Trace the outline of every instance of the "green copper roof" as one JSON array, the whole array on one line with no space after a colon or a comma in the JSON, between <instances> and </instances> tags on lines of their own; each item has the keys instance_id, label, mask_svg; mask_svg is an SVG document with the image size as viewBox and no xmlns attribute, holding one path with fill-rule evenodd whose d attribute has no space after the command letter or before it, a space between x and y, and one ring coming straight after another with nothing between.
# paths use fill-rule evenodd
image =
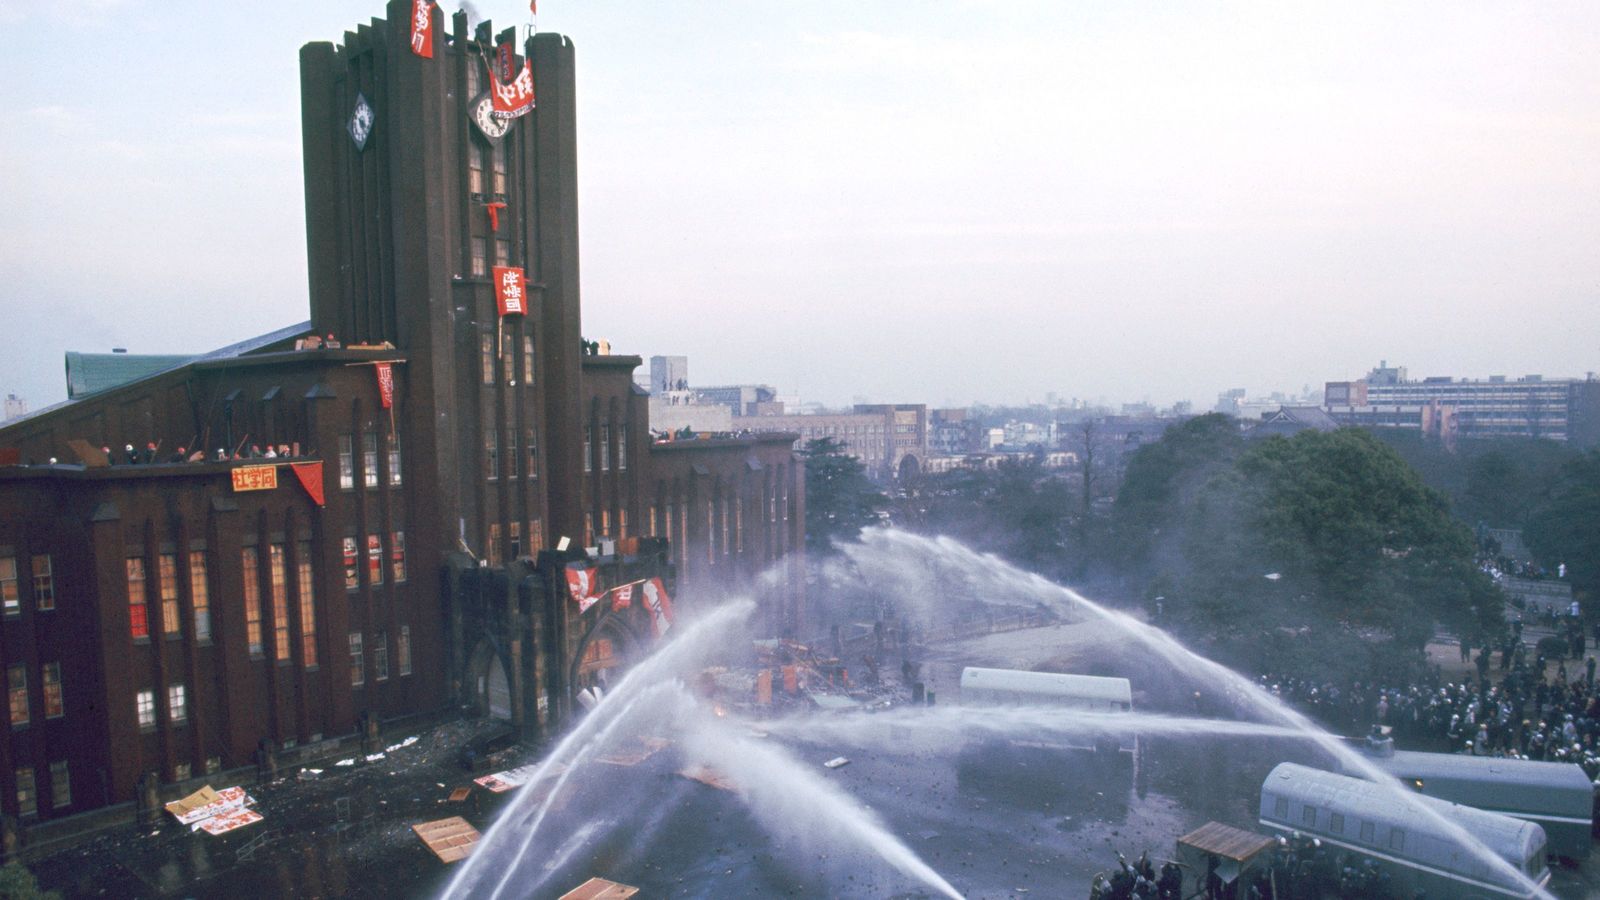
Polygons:
<instances>
[{"instance_id":1,"label":"green copper roof","mask_svg":"<svg viewBox=\"0 0 1600 900\"><path fill-rule=\"evenodd\" d=\"M64 355L69 399L75 399L137 380L177 366L195 358L195 355L156 355L117 353L88 353L69 351Z\"/></svg>"}]
</instances>

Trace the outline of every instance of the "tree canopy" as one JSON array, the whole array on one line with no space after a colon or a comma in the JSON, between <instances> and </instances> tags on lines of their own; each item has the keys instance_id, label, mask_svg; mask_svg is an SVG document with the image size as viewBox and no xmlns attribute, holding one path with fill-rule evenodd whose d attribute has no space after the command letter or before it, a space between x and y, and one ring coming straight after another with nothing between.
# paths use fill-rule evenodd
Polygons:
<instances>
[{"instance_id":1,"label":"tree canopy","mask_svg":"<svg viewBox=\"0 0 1600 900\"><path fill-rule=\"evenodd\" d=\"M1498 623L1502 611L1499 591L1476 566L1471 531L1450 516L1444 496L1427 487L1399 455L1364 430L1342 429L1246 443L1213 416L1203 416L1170 430L1161 441L1140 450L1132 460L1113 516L1128 576L1143 585L1147 597L1161 591L1169 623L1193 638L1227 646L1257 665L1282 665L1287 661L1261 658L1291 636L1332 641L1360 637L1367 646L1393 645L1419 651L1439 621L1470 635Z\"/></svg>"},{"instance_id":2,"label":"tree canopy","mask_svg":"<svg viewBox=\"0 0 1600 900\"><path fill-rule=\"evenodd\" d=\"M1559 478L1544 494L1539 505L1530 515L1524 534L1524 540L1543 566L1552 572L1565 563L1577 600L1590 603L1600 596L1600 450L1593 450L1571 460L1562 468Z\"/></svg>"},{"instance_id":3,"label":"tree canopy","mask_svg":"<svg viewBox=\"0 0 1600 900\"><path fill-rule=\"evenodd\" d=\"M862 529L879 521L880 511L887 505L887 499L866 476L864 466L857 458L847 453L844 445L832 437L809 440L800 454L805 458L806 506L806 543L808 552L825 556L833 552L835 541L857 541Z\"/></svg>"}]
</instances>

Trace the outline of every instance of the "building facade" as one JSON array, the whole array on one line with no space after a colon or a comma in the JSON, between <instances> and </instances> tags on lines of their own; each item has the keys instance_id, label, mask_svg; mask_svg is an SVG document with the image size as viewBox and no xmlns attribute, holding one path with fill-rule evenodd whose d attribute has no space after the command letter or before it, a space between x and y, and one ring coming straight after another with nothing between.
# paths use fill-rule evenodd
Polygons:
<instances>
[{"instance_id":1,"label":"building facade","mask_svg":"<svg viewBox=\"0 0 1600 900\"><path fill-rule=\"evenodd\" d=\"M1390 367L1383 363L1362 380L1325 383L1323 407L1343 425L1414 430L1451 444L1458 439L1535 438L1566 442L1585 447L1600 445L1600 379L1591 374L1584 378L1547 379L1537 374L1512 379L1501 375L1480 379L1438 377L1410 380L1404 367Z\"/></svg>"},{"instance_id":2,"label":"building facade","mask_svg":"<svg viewBox=\"0 0 1600 900\"><path fill-rule=\"evenodd\" d=\"M885 483L917 475L929 456L929 417L927 407L921 404L858 404L848 414L764 415L735 416L734 429L752 432L791 432L797 435L796 448L800 449L810 440L830 438L842 443L846 451L860 460L870 478Z\"/></svg>"},{"instance_id":3,"label":"building facade","mask_svg":"<svg viewBox=\"0 0 1600 900\"><path fill-rule=\"evenodd\" d=\"M514 722L526 736L562 727L577 691L646 649L665 629L644 603L586 602L569 587L575 570L601 591L659 580L685 609L758 582L779 585L764 615L776 630L797 628L804 594L787 580L803 549L803 471L788 434L661 447L651 440L647 396L632 382L639 357L610 355L580 335L573 44L558 34L523 40L431 11L432 57L412 52L411 4L396 0L382 19L300 52L311 321L71 399L0 427L0 663L8 672L12 728L0 751L0 811L31 821L127 801L151 773L173 793L207 773L249 765L259 756L350 734L361 724L471 705ZM528 72L538 87L537 109L503 121L483 115L497 69ZM511 311L496 268L522 270L525 292Z\"/></svg>"}]
</instances>

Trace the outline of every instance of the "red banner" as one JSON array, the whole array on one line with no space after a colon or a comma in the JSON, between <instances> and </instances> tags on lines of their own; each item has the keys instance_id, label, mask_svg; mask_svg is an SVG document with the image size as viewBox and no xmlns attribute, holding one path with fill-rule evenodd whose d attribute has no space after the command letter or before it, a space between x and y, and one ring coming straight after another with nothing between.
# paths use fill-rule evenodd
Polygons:
<instances>
[{"instance_id":1,"label":"red banner","mask_svg":"<svg viewBox=\"0 0 1600 900\"><path fill-rule=\"evenodd\" d=\"M631 606L633 591L637 583L630 583L618 587L609 592L612 598L612 610L617 611Z\"/></svg>"},{"instance_id":2,"label":"red banner","mask_svg":"<svg viewBox=\"0 0 1600 900\"><path fill-rule=\"evenodd\" d=\"M421 57L433 59L432 11L433 5L432 0L414 0L411 21L411 36L410 43L412 52Z\"/></svg>"},{"instance_id":3,"label":"red banner","mask_svg":"<svg viewBox=\"0 0 1600 900\"><path fill-rule=\"evenodd\" d=\"M325 506L325 500L323 484L323 464L320 460L316 462L292 463L291 468L299 481L308 494L319 507Z\"/></svg>"},{"instance_id":4,"label":"red banner","mask_svg":"<svg viewBox=\"0 0 1600 900\"><path fill-rule=\"evenodd\" d=\"M234 492L277 489L277 474L276 465L240 466L231 470L232 488Z\"/></svg>"},{"instance_id":5,"label":"red banner","mask_svg":"<svg viewBox=\"0 0 1600 900\"><path fill-rule=\"evenodd\" d=\"M671 600L660 578L651 578L643 583L642 588L643 603L651 618L652 628L656 637L661 637L670 629L673 617Z\"/></svg>"},{"instance_id":6,"label":"red banner","mask_svg":"<svg viewBox=\"0 0 1600 900\"><path fill-rule=\"evenodd\" d=\"M530 61L525 60L521 71L510 81L503 80L491 68L490 77L494 116L503 119L512 119L525 114L535 107L535 91Z\"/></svg>"},{"instance_id":7,"label":"red banner","mask_svg":"<svg viewBox=\"0 0 1600 900\"><path fill-rule=\"evenodd\" d=\"M512 82L515 78L514 45L510 42L506 42L499 45L498 50L498 58L500 69L500 77L501 81Z\"/></svg>"},{"instance_id":8,"label":"red banner","mask_svg":"<svg viewBox=\"0 0 1600 900\"><path fill-rule=\"evenodd\" d=\"M570 567L565 570L569 591L573 600L578 605L580 614L586 611L600 599L599 595L596 590L595 577L596 573L593 569L586 567Z\"/></svg>"},{"instance_id":9,"label":"red banner","mask_svg":"<svg viewBox=\"0 0 1600 900\"><path fill-rule=\"evenodd\" d=\"M387 409L392 408L394 393L394 382L391 362L380 362L373 365L380 394L380 401L382 408Z\"/></svg>"},{"instance_id":10,"label":"red banner","mask_svg":"<svg viewBox=\"0 0 1600 900\"><path fill-rule=\"evenodd\" d=\"M492 272L495 285L495 292L500 316L526 314L525 295L524 270L518 267L494 266Z\"/></svg>"}]
</instances>

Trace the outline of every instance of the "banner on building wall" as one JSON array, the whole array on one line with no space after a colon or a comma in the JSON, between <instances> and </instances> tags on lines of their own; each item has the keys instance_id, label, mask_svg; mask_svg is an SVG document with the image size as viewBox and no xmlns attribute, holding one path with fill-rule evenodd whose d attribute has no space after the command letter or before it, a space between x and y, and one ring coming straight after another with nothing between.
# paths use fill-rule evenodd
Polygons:
<instances>
[{"instance_id":1,"label":"banner on building wall","mask_svg":"<svg viewBox=\"0 0 1600 900\"><path fill-rule=\"evenodd\" d=\"M522 315L526 314L525 291L525 271L519 267L495 266L492 271L495 287L495 292L500 316L515 315Z\"/></svg>"},{"instance_id":2,"label":"banner on building wall","mask_svg":"<svg viewBox=\"0 0 1600 900\"><path fill-rule=\"evenodd\" d=\"M394 394L394 381L392 363L388 362L379 362L374 364L374 369L380 394L381 407L385 409L392 409Z\"/></svg>"},{"instance_id":3,"label":"banner on building wall","mask_svg":"<svg viewBox=\"0 0 1600 900\"><path fill-rule=\"evenodd\" d=\"M508 41L498 45L499 76L502 81L509 82L516 80L514 46L512 42Z\"/></svg>"},{"instance_id":4,"label":"banner on building wall","mask_svg":"<svg viewBox=\"0 0 1600 900\"><path fill-rule=\"evenodd\" d=\"M325 506L325 499L323 483L323 465L321 461L301 463L292 463L291 468L297 479L310 497L320 507Z\"/></svg>"},{"instance_id":5,"label":"banner on building wall","mask_svg":"<svg viewBox=\"0 0 1600 900\"><path fill-rule=\"evenodd\" d=\"M410 43L412 52L416 55L425 58L433 58L432 10L433 6L432 0L413 0L413 7L411 19L411 36Z\"/></svg>"},{"instance_id":6,"label":"banner on building wall","mask_svg":"<svg viewBox=\"0 0 1600 900\"><path fill-rule=\"evenodd\" d=\"M671 626L673 617L671 601L662 581L659 577L648 579L641 586L643 604L651 619L653 633L658 638L665 635Z\"/></svg>"},{"instance_id":7,"label":"banner on building wall","mask_svg":"<svg viewBox=\"0 0 1600 900\"><path fill-rule=\"evenodd\" d=\"M262 465L260 466L244 466L231 469L232 488L235 492L277 489L277 469L275 465Z\"/></svg>"},{"instance_id":8,"label":"banner on building wall","mask_svg":"<svg viewBox=\"0 0 1600 900\"><path fill-rule=\"evenodd\" d=\"M634 589L642 582L634 582L616 587L609 592L612 599L611 607L614 612L631 606Z\"/></svg>"},{"instance_id":9,"label":"banner on building wall","mask_svg":"<svg viewBox=\"0 0 1600 900\"><path fill-rule=\"evenodd\" d=\"M574 602L578 605L580 614L585 612L601 598L597 590L595 569L584 566L566 568L565 572L569 591Z\"/></svg>"},{"instance_id":10,"label":"banner on building wall","mask_svg":"<svg viewBox=\"0 0 1600 900\"><path fill-rule=\"evenodd\" d=\"M492 96L492 113L496 118L505 119L517 118L531 111L535 105L535 91L531 66L531 61L525 60L522 68L513 79L505 80L490 67L490 92Z\"/></svg>"}]
</instances>

